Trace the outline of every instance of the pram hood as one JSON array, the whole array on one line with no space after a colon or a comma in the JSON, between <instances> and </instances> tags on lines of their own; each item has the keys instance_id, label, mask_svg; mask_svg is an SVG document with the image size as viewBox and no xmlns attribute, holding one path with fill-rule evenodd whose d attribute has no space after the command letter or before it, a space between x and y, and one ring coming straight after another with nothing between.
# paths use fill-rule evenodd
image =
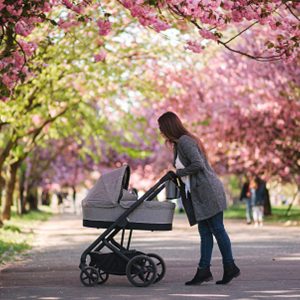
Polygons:
<instances>
[{"instance_id":1,"label":"pram hood","mask_svg":"<svg viewBox=\"0 0 300 300\"><path fill-rule=\"evenodd\" d=\"M101 176L89 192L82 202L82 207L104 207L108 208L117 206L120 200L136 200L135 196L127 191L130 175L130 168L127 164L123 166L107 173L102 174Z\"/></svg>"}]
</instances>

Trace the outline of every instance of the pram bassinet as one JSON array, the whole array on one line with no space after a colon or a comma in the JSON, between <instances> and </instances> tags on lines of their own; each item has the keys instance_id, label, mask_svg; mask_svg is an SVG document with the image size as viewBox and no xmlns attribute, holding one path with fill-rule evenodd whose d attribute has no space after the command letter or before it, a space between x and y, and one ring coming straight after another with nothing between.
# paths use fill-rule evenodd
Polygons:
<instances>
[{"instance_id":1,"label":"pram bassinet","mask_svg":"<svg viewBox=\"0 0 300 300\"><path fill-rule=\"evenodd\" d=\"M155 199L157 194L165 188L168 181L171 180L175 182L176 175L172 172L165 175L150 189L140 198L135 195L128 192L128 186L130 174L129 166L123 166L123 167L102 175L82 202L83 218L83 225L87 227L108 228L82 253L79 268L81 269L80 278L82 283L87 286L91 286L104 283L110 274L115 275L126 275L129 281L135 286L144 287L161 280L165 273L165 264L162 258L156 254L152 253L147 254L130 248L130 243L133 229L152 230L171 230L175 204L168 202L160 202ZM129 233L127 248L124 244L124 239L126 228ZM115 239L119 232L122 232L120 244ZM87 262L87 256L90 256L90 263Z\"/></svg>"},{"instance_id":2,"label":"pram bassinet","mask_svg":"<svg viewBox=\"0 0 300 300\"><path fill-rule=\"evenodd\" d=\"M127 165L106 174L103 174L90 191L82 202L83 220L83 226L87 227L106 228L110 226L126 211L138 200L137 196L127 191L130 175L130 169ZM127 229L154 230L171 230L175 205L176 204L166 201L162 202L154 200L152 201L144 201L126 217L126 223L123 227Z\"/></svg>"}]
</instances>

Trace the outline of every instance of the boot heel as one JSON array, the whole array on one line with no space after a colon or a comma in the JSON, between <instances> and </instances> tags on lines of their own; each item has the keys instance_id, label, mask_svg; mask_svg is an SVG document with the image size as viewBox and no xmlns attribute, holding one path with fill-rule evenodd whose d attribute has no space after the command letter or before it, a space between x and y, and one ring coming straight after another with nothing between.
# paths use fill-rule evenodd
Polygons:
<instances>
[{"instance_id":1,"label":"boot heel","mask_svg":"<svg viewBox=\"0 0 300 300\"><path fill-rule=\"evenodd\" d=\"M186 282L185 285L194 285L198 284L198 285L204 282L210 281L213 280L213 277L210 271L210 268L208 267L206 268L197 268L197 271L194 277L191 281Z\"/></svg>"},{"instance_id":2,"label":"boot heel","mask_svg":"<svg viewBox=\"0 0 300 300\"><path fill-rule=\"evenodd\" d=\"M211 277L209 277L204 280L206 282L214 280L213 279L212 275Z\"/></svg>"},{"instance_id":3,"label":"boot heel","mask_svg":"<svg viewBox=\"0 0 300 300\"><path fill-rule=\"evenodd\" d=\"M239 277L241 273L239 272L235 275L234 276L235 278Z\"/></svg>"}]
</instances>

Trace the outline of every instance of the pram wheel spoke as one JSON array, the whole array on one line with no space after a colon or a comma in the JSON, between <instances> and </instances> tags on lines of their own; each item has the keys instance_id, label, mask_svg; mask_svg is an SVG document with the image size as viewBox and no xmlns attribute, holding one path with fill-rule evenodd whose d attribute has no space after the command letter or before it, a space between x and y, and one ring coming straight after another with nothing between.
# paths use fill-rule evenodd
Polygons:
<instances>
[{"instance_id":1,"label":"pram wheel spoke","mask_svg":"<svg viewBox=\"0 0 300 300\"><path fill-rule=\"evenodd\" d=\"M105 272L99 268L98 270L99 278L97 284L101 284L105 283L108 279L109 278L109 274Z\"/></svg>"},{"instance_id":2,"label":"pram wheel spoke","mask_svg":"<svg viewBox=\"0 0 300 300\"><path fill-rule=\"evenodd\" d=\"M126 267L126 274L129 281L131 283L135 286L140 287L144 287L148 286L155 281L157 275L156 270L156 266L152 259L149 257L145 255L138 255L134 257L128 262L128 263Z\"/></svg>"},{"instance_id":3,"label":"pram wheel spoke","mask_svg":"<svg viewBox=\"0 0 300 300\"><path fill-rule=\"evenodd\" d=\"M99 278L98 270L93 267L87 267L81 271L80 278L83 285L87 286L91 286L95 285L98 282Z\"/></svg>"},{"instance_id":4,"label":"pram wheel spoke","mask_svg":"<svg viewBox=\"0 0 300 300\"><path fill-rule=\"evenodd\" d=\"M154 282L155 283L159 282L164 277L166 270L166 266L164 260L158 255L154 253L150 253L146 255L151 258L154 262L156 266L157 272L157 276Z\"/></svg>"}]
</instances>

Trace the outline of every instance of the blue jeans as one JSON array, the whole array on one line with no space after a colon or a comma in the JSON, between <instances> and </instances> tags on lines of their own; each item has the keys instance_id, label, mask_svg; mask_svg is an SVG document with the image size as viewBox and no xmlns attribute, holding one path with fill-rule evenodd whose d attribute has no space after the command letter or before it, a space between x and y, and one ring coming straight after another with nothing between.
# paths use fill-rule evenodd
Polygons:
<instances>
[{"instance_id":1,"label":"blue jeans","mask_svg":"<svg viewBox=\"0 0 300 300\"><path fill-rule=\"evenodd\" d=\"M224 227L223 220L223 212L221 212L208 219L204 220L198 222L198 229L200 234L201 240L201 256L199 264L199 268L205 268L210 266L211 262L213 247L213 236L215 236L219 248L222 255L222 260L224 265L231 264L234 262L232 253L231 244L229 237Z\"/></svg>"}]
</instances>

